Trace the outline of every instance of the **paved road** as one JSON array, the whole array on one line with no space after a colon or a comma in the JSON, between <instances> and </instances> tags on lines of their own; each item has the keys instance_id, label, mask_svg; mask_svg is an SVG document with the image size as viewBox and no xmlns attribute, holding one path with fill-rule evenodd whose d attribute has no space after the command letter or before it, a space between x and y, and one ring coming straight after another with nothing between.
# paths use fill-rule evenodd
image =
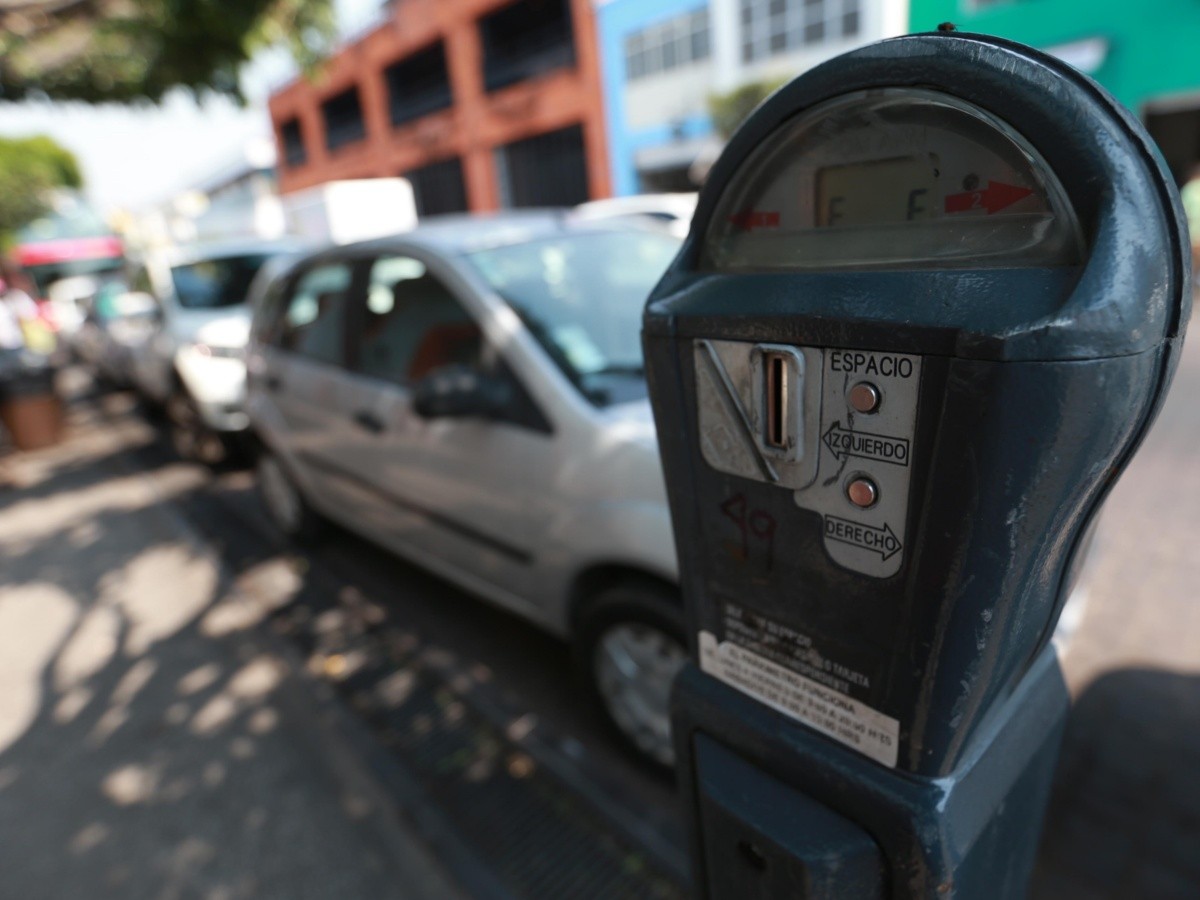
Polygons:
<instances>
[{"instance_id":1,"label":"paved road","mask_svg":"<svg viewBox=\"0 0 1200 900\"><path fill-rule=\"evenodd\" d=\"M273 630L286 638L298 664L334 689L357 737L358 759L470 893L478 895L678 898L686 864L671 781L622 750L572 683L568 651L560 642L351 535L333 528L302 554L285 544L261 512L250 472L233 468L216 472L178 460L154 429L133 412L131 399L119 393L80 401L73 436L61 450L22 459L13 469L22 483L0 510L0 555L23 561L17 571L0 572L0 625L19 644L38 628L54 634L6 680L0 636L0 698L9 682L25 682L34 712L0 709L0 729L8 725L9 752L0 733L0 778L17 771L22 777L0 792L20 801L7 822L0 801L0 869L4 869L4 836L16 833L31 793L60 778L59 765L43 766L27 748L74 744L112 697L137 692L140 718L214 717L213 733L223 739L227 720L281 734L293 730L283 712L259 715L241 696L208 698L224 684L224 666L211 673L190 659L225 631ZM155 815L171 817L161 792L188 794L183 784L225 779L230 764L202 739L204 726L169 732L168 771L141 761L122 770L140 817L108 824L93 839L110 850L89 855L107 865L175 851L154 828ZM304 768L282 766L254 790L244 789L255 768L230 787L210 827L184 817L171 826L203 847L192 867L164 863L188 893L231 867L244 869L242 881L274 870L255 868L236 832L219 835L240 791L259 817L282 818L293 798L307 799ZM287 885L305 881L304 871L331 870L307 884L313 896L388 896L374 886L387 850L341 859L337 840L325 854L314 821L340 827L332 810L304 814L295 846L305 859ZM23 865L27 884L49 878L54 858L72 839L58 833L88 826L62 796L42 809L23 839L47 865ZM84 689L37 687L47 668L61 667L62 628L82 630L100 663L79 663ZM121 804L106 793L116 743L101 743L94 754L63 750L61 767L78 768L110 804ZM144 663L162 689L156 692L105 682L102 698L91 697L97 672L125 671L105 655ZM20 594L23 583L44 581L73 598L58 623L53 603ZM159 622L151 630L110 637L125 621L127 606ZM72 729L42 729L63 704L85 708ZM167 552L180 538L160 536L164 521L191 536L193 549ZM173 702L190 691L193 678L202 711L186 713ZM250 605L254 615L212 599L226 589ZM142 873L148 896L160 896L161 872ZM105 590L128 581L123 604L115 606ZM353 793L355 817L377 809ZM427 897L418 882L400 893ZM246 753L246 743L234 739L230 753ZM161 735L147 753L157 761Z\"/></svg>"},{"instance_id":2,"label":"paved road","mask_svg":"<svg viewBox=\"0 0 1200 900\"><path fill-rule=\"evenodd\" d=\"M1138 459L1109 500L1082 620L1063 660L1076 699L1032 893L1040 898L1200 897L1200 784L1194 776L1200 757L1200 610L1193 585L1200 583L1200 556L1190 546L1200 529L1200 408L1200 343L1188 350L1168 406ZM362 637L435 661L448 680L466 684L515 746L548 749L550 760L573 767L572 784L606 802L610 813L670 855L681 843L671 786L616 748L598 718L581 702L568 677L568 654L560 643L353 536L336 531L307 558L281 545L258 508L249 473L233 470L215 473L177 462L144 427L117 469L59 469L53 492L32 485L24 496L45 511L46 523L0 535L0 548L10 560L22 555L39 532L81 548L107 544L109 531L119 533L129 511L121 490L132 470L144 473L162 501L195 527L238 591L268 606L290 604L303 615L281 619L316 672L348 687L342 696L368 720L378 718L363 690L353 687ZM29 777L66 731L54 724L78 706L100 720L104 712L64 682L52 702L6 697L0 712L0 748L0 799L30 799L35 788L63 805L75 795L53 787L54 777ZM49 846L84 858L109 852L119 872L119 853L101 850L113 832L73 817L74 831L27 828L18 842L5 840L22 824L0 808L0 848ZM25 596L22 603L46 621L19 620L21 652L43 660L78 613L67 601ZM334 839L313 858L336 860L341 871L362 870L341 895L371 895L378 858L356 859ZM145 770L87 771L83 777L129 797L147 789ZM178 858L158 855L162 873L204 871L212 851L187 847L181 839ZM225 770L198 765L153 775L155 792L189 778L228 778L229 759L218 757ZM48 553L41 560L46 582L66 584L67 597L105 589L109 582L74 585ZM118 701L139 686L127 663L104 687ZM108 399L107 420L138 429L117 397ZM130 576L154 582L162 576L153 552ZM315 598L331 596L345 615L331 618ZM112 568L124 573L129 549L113 553ZM84 679L96 677L84 659L55 666L76 666ZM508 768L523 778L523 757L509 753ZM67 525L63 504L82 502ZM12 658L0 646L0 679ZM388 726L377 722L380 741L387 744ZM168 670L176 681L188 674L182 666ZM0 637L16 632L0 620ZM250 859L236 856L248 878ZM50 861L33 869L50 875Z\"/></svg>"},{"instance_id":3,"label":"paved road","mask_svg":"<svg viewBox=\"0 0 1200 900\"><path fill-rule=\"evenodd\" d=\"M172 501L206 482L187 467L164 471L153 481L126 465L129 448L145 440L147 429L134 421L89 421L86 408L63 447L7 463L0 495L0 896L162 898L442 897L458 893L419 837L347 766L338 766L339 738L324 728L317 714L324 706L287 661L264 644L259 624L269 613L227 581L219 561L180 519Z\"/></svg>"},{"instance_id":4,"label":"paved road","mask_svg":"<svg viewBox=\"0 0 1200 900\"><path fill-rule=\"evenodd\" d=\"M1082 616L1066 649L1064 667L1075 701L1032 890L1034 898L1198 897L1200 889L1200 783L1200 661L1200 553L1193 547L1200 534L1200 373L1200 339L1188 346L1168 403L1143 449L1108 501ZM567 752L587 756L590 768L616 792L645 801L631 804L673 843L679 840L672 795L662 782L612 747L604 730L577 698L567 678L565 648L535 630L343 533L319 552L320 563L348 572L369 592L388 597L389 616L415 627L424 639L465 661L482 663L512 709L528 709ZM244 474L229 473L216 479L210 487L226 509L265 530Z\"/></svg>"}]
</instances>

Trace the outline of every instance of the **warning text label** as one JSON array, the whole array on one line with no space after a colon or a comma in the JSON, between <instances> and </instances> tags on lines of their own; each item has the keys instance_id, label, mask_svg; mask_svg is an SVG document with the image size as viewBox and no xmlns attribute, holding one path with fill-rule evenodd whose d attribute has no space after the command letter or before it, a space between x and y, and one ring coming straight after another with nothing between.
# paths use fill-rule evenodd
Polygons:
<instances>
[{"instance_id":1,"label":"warning text label","mask_svg":"<svg viewBox=\"0 0 1200 900\"><path fill-rule=\"evenodd\" d=\"M699 633L700 666L702 670L788 716L803 722L829 737L854 749L887 767L895 767L898 753L899 722L846 695L827 687L728 641L719 641L715 635L706 630Z\"/></svg>"}]
</instances>

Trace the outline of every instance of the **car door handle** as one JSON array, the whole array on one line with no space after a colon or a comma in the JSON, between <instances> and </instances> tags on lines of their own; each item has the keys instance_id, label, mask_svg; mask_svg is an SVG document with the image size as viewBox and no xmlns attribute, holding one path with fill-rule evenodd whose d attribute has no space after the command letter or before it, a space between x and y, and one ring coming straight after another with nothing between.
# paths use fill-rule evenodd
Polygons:
<instances>
[{"instance_id":1,"label":"car door handle","mask_svg":"<svg viewBox=\"0 0 1200 900\"><path fill-rule=\"evenodd\" d=\"M353 419L355 423L368 432L375 434L379 434L385 431L385 424L379 417L368 411L359 411L354 414Z\"/></svg>"}]
</instances>

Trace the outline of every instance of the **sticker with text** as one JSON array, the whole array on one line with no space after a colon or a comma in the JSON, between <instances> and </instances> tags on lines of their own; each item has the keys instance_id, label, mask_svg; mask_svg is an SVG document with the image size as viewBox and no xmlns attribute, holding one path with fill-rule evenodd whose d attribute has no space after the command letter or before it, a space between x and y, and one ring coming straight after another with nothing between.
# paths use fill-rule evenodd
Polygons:
<instances>
[{"instance_id":1,"label":"sticker with text","mask_svg":"<svg viewBox=\"0 0 1200 900\"><path fill-rule=\"evenodd\" d=\"M803 722L829 737L854 749L884 766L895 768L898 754L899 722L846 695L831 689L733 643L719 641L711 632L701 631L699 635L700 669L784 714Z\"/></svg>"}]
</instances>

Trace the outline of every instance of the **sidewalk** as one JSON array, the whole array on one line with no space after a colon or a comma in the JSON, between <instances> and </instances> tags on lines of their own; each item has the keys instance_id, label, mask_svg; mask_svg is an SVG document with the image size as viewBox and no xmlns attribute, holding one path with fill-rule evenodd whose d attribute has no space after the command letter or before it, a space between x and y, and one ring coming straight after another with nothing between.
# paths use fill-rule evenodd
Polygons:
<instances>
[{"instance_id":1,"label":"sidewalk","mask_svg":"<svg viewBox=\"0 0 1200 900\"><path fill-rule=\"evenodd\" d=\"M0 488L0 893L12 897L410 898L455 896L455 889L421 844L321 720L321 701L311 684L277 653L259 624L271 609L224 579L216 562L163 500L196 487L186 466L159 471L153 480L121 467L120 450L150 439L147 427L125 416L116 426L76 421L75 435L54 451L4 460ZM273 572L274 583L286 583L286 573Z\"/></svg>"}]
</instances>

